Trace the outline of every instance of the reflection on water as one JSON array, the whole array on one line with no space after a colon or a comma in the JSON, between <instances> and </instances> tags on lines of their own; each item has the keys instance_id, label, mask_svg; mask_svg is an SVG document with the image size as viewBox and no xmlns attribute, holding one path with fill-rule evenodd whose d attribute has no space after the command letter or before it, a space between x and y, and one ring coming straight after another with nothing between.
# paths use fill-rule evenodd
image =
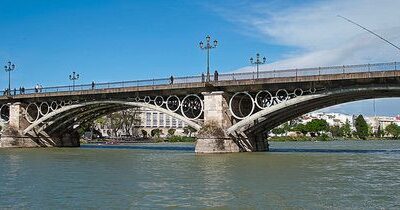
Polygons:
<instances>
[{"instance_id":1,"label":"reflection on water","mask_svg":"<svg viewBox=\"0 0 400 210\"><path fill-rule=\"evenodd\" d=\"M207 208L263 209L268 208L352 208L389 208L398 209L400 205L400 149L400 141L350 141L346 142L295 142L271 143L272 152L213 155L194 155L194 145L186 144L172 144L120 145L112 146L92 145L79 148L27 149L0 149L0 208L47 208L51 209L100 208L134 209L143 208L186 208L190 207Z\"/></svg>"}]
</instances>

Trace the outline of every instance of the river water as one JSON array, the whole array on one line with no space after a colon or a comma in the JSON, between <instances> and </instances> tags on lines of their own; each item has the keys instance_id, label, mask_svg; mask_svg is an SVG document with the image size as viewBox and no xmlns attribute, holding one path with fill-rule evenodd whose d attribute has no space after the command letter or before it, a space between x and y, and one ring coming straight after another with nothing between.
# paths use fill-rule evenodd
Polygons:
<instances>
[{"instance_id":1,"label":"river water","mask_svg":"<svg viewBox=\"0 0 400 210\"><path fill-rule=\"evenodd\" d=\"M313 209L329 208L338 209L400 209L400 141L333 141L331 142L271 142L271 152L205 155L195 155L193 144L149 144L114 146L85 146L78 148L0 149L0 209L8 208L17 209L68 209L88 208L95 209L158 209L162 208L177 209L200 208L251 209L296 209L300 208Z\"/></svg>"}]
</instances>

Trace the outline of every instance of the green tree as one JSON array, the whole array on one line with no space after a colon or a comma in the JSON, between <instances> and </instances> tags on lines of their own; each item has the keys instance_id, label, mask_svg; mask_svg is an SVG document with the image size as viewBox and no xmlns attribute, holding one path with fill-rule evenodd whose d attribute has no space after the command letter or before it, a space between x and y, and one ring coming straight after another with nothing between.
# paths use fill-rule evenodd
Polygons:
<instances>
[{"instance_id":1,"label":"green tree","mask_svg":"<svg viewBox=\"0 0 400 210\"><path fill-rule=\"evenodd\" d=\"M175 134L176 130L177 129L170 128L172 129L168 129L168 134L169 136L173 136Z\"/></svg>"},{"instance_id":2,"label":"green tree","mask_svg":"<svg viewBox=\"0 0 400 210\"><path fill-rule=\"evenodd\" d=\"M285 133L285 129L282 127L277 127L273 129L272 130L271 132L276 135L280 135Z\"/></svg>"},{"instance_id":3,"label":"green tree","mask_svg":"<svg viewBox=\"0 0 400 210\"><path fill-rule=\"evenodd\" d=\"M162 135L162 130L158 129L154 129L152 130L151 131L151 136L153 137L160 138L161 133Z\"/></svg>"},{"instance_id":4,"label":"green tree","mask_svg":"<svg viewBox=\"0 0 400 210\"><path fill-rule=\"evenodd\" d=\"M356 133L357 137L364 140L367 139L367 138L369 134L368 125L365 120L363 116L361 115L360 115L355 119L355 123Z\"/></svg>"},{"instance_id":5,"label":"green tree","mask_svg":"<svg viewBox=\"0 0 400 210\"><path fill-rule=\"evenodd\" d=\"M328 122L327 124L326 120L320 119L314 119L312 120L306 124L306 130L309 132L318 134L318 136L321 131L328 131L329 127Z\"/></svg>"},{"instance_id":6,"label":"green tree","mask_svg":"<svg viewBox=\"0 0 400 210\"><path fill-rule=\"evenodd\" d=\"M147 131L142 129L141 131L143 138L147 138Z\"/></svg>"},{"instance_id":7,"label":"green tree","mask_svg":"<svg viewBox=\"0 0 400 210\"><path fill-rule=\"evenodd\" d=\"M185 126L183 129L183 133L187 135L189 137L191 137L192 133L197 131L195 130L197 129L192 128L194 127L189 126Z\"/></svg>"},{"instance_id":8,"label":"green tree","mask_svg":"<svg viewBox=\"0 0 400 210\"><path fill-rule=\"evenodd\" d=\"M398 124L391 123L390 125L386 126L385 131L392 136L394 137L392 138L398 138L400 135L400 126L396 125Z\"/></svg>"},{"instance_id":9,"label":"green tree","mask_svg":"<svg viewBox=\"0 0 400 210\"><path fill-rule=\"evenodd\" d=\"M306 125L299 123L301 124L298 124L291 130L300 132L304 135L306 135L308 132Z\"/></svg>"},{"instance_id":10,"label":"green tree","mask_svg":"<svg viewBox=\"0 0 400 210\"><path fill-rule=\"evenodd\" d=\"M346 119L346 123L341 127L341 129L343 133L343 135L349 138L351 138L352 135L350 123L348 119Z\"/></svg>"},{"instance_id":11,"label":"green tree","mask_svg":"<svg viewBox=\"0 0 400 210\"><path fill-rule=\"evenodd\" d=\"M384 132L380 125L379 124L377 131L373 134L376 136L374 137L381 138L384 136Z\"/></svg>"},{"instance_id":12,"label":"green tree","mask_svg":"<svg viewBox=\"0 0 400 210\"><path fill-rule=\"evenodd\" d=\"M342 127L341 127L338 125L333 125L335 126L331 126L330 125L329 130L331 133L333 137L343 137L344 135L344 133Z\"/></svg>"}]
</instances>

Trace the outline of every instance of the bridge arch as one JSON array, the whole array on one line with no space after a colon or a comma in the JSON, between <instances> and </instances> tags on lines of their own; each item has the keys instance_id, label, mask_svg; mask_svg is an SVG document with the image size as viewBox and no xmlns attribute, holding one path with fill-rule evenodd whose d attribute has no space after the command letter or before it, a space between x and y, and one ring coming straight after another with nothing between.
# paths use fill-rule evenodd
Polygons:
<instances>
[{"instance_id":1,"label":"bridge arch","mask_svg":"<svg viewBox=\"0 0 400 210\"><path fill-rule=\"evenodd\" d=\"M330 90L310 95L300 96L275 105L260 111L231 126L231 127L226 130L229 135L236 136L243 134L248 134L252 135L261 133L271 129L283 123L301 116L307 113L324 108L349 102L375 98L381 98L400 97L400 87L392 86L372 86L370 87L354 87L342 89Z\"/></svg>"},{"instance_id":2,"label":"bridge arch","mask_svg":"<svg viewBox=\"0 0 400 210\"><path fill-rule=\"evenodd\" d=\"M23 134L26 134L32 131L34 131L38 133L44 130L48 125L60 123L66 124L70 123L74 123L73 119L79 117L85 120L89 120L106 114L130 108L137 107L145 108L163 113L171 116L184 122L198 131L201 127L200 124L172 111L166 109L155 105L144 102L116 101L110 100L105 101L97 101L85 102L77 104L67 105L60 108L43 116L31 124L25 129L23 130Z\"/></svg>"}]
</instances>

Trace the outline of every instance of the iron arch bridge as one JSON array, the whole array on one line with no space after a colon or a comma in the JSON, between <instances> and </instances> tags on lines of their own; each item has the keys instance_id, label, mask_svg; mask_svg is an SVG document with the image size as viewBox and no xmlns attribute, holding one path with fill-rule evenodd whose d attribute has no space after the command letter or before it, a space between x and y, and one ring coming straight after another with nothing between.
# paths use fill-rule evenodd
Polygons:
<instances>
[{"instance_id":1,"label":"iron arch bridge","mask_svg":"<svg viewBox=\"0 0 400 210\"><path fill-rule=\"evenodd\" d=\"M337 104L366 99L388 97L400 97L400 71L397 66L398 62L388 63L325 67L260 72L257 80L254 73L221 74L213 77L206 83L202 77L178 77L171 81L167 79L132 81L113 83L103 83L86 85L50 87L41 89L30 89L15 91L0 97L0 119L9 125L18 135L15 141L22 138L31 138L39 146L79 146L75 132L83 124L110 113L134 107L139 107L157 111L181 120L197 130L201 130L204 126L213 123L223 130L224 136L205 135L197 141L196 152L262 151L267 149L265 142L265 135L267 131L285 122L309 112Z\"/></svg>"}]
</instances>

